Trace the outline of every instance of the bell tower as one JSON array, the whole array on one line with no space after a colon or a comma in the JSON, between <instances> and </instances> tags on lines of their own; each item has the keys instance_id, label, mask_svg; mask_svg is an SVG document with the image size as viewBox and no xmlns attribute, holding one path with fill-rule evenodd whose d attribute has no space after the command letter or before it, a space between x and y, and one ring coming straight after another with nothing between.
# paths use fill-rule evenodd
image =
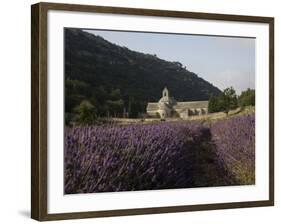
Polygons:
<instances>
[{"instance_id":1,"label":"bell tower","mask_svg":"<svg viewBox=\"0 0 281 224\"><path fill-rule=\"evenodd\" d=\"M169 92L167 88L168 87L165 87L162 92L162 97L165 98L169 98Z\"/></svg>"}]
</instances>

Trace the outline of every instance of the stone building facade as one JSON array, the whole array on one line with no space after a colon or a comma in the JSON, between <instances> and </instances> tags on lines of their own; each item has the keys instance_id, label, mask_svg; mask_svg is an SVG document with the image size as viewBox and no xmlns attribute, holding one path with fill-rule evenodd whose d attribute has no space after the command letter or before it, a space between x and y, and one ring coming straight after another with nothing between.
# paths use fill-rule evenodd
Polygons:
<instances>
[{"instance_id":1,"label":"stone building facade","mask_svg":"<svg viewBox=\"0 0 281 224\"><path fill-rule=\"evenodd\" d=\"M208 113L208 101L197 101L181 102L177 102L174 98L170 96L168 89L165 87L162 93L162 98L157 102L149 102L147 105L146 112L147 110L147 115L153 117L159 117L163 119L169 117L179 117L183 119L186 119L191 116L196 116L206 114Z\"/></svg>"}]
</instances>

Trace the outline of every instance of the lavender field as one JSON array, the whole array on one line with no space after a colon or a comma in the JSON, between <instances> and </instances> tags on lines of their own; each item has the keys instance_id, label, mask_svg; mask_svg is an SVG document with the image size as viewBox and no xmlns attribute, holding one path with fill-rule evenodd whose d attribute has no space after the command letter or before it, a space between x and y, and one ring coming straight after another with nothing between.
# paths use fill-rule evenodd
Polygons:
<instances>
[{"instance_id":1,"label":"lavender field","mask_svg":"<svg viewBox=\"0 0 281 224\"><path fill-rule=\"evenodd\" d=\"M65 194L81 193L144 190L186 188L254 184L255 180L255 119L254 115L238 116L210 123L194 122L165 122L154 124L134 124L121 126L109 125L74 127L65 127L65 159L64 163L65 181Z\"/></svg>"}]
</instances>

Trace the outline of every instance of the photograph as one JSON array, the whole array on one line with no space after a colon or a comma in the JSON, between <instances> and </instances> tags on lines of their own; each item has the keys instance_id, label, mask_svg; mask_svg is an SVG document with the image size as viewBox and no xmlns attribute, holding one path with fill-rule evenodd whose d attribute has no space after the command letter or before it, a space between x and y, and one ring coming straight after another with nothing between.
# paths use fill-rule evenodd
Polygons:
<instances>
[{"instance_id":1,"label":"photograph","mask_svg":"<svg viewBox=\"0 0 281 224\"><path fill-rule=\"evenodd\" d=\"M172 33L159 33L87 29L79 28L64 28L64 194L173 189L245 185L255 185L255 38L249 37L216 36Z\"/></svg>"}]
</instances>

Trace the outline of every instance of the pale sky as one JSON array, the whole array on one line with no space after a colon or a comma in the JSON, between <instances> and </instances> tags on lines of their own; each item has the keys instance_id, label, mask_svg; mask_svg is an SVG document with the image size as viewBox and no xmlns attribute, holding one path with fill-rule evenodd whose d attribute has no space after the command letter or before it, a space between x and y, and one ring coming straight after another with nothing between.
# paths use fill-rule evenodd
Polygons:
<instances>
[{"instance_id":1,"label":"pale sky","mask_svg":"<svg viewBox=\"0 0 281 224\"><path fill-rule=\"evenodd\" d=\"M105 39L120 46L124 46L132 50L145 53L155 54L160 58L169 61L178 61L190 71L195 73L200 77L208 81L222 90L232 85L238 94L249 88L255 89L255 38L226 37L208 36L168 34L131 32L88 30L86 31L101 36Z\"/></svg>"}]
</instances>

